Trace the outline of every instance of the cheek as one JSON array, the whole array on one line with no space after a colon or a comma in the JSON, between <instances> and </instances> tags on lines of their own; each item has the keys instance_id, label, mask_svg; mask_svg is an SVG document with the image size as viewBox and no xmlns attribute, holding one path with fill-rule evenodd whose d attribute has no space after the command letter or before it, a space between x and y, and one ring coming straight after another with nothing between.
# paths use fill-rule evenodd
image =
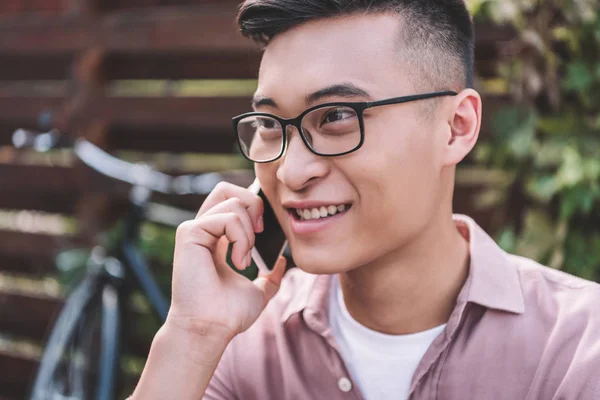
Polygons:
<instances>
[{"instance_id":1,"label":"cheek","mask_svg":"<svg viewBox=\"0 0 600 400\"><path fill-rule=\"evenodd\" d=\"M277 189L276 176L276 170L275 163L268 163L264 164L255 164L254 168L255 174L259 181L263 192L267 194L268 198L273 198L276 194Z\"/></svg>"},{"instance_id":2,"label":"cheek","mask_svg":"<svg viewBox=\"0 0 600 400\"><path fill-rule=\"evenodd\" d=\"M436 163L436 152L432 142L427 142L428 131L416 129L409 132L400 129L387 132L385 140L373 141L365 148L363 168L357 169L356 175L360 177L355 180L360 199L360 215L361 239L366 242L373 242L375 237L381 241L401 242L413 234L431 217L437 206L440 183Z\"/></svg>"},{"instance_id":3,"label":"cheek","mask_svg":"<svg viewBox=\"0 0 600 400\"><path fill-rule=\"evenodd\" d=\"M373 130L374 134L366 138L364 148L360 155L362 159L360 163L361 167L356 169L356 174L361 177L355 180L359 186L364 184L364 189L358 188L361 196L374 197L374 200L399 202L409 204L413 201L418 201L422 194L435 187L438 174L436 173L437 155L434 143L431 139L432 133L425 127L421 128L415 121L405 123L405 128L398 127L399 123L380 124Z\"/></svg>"}]
</instances>

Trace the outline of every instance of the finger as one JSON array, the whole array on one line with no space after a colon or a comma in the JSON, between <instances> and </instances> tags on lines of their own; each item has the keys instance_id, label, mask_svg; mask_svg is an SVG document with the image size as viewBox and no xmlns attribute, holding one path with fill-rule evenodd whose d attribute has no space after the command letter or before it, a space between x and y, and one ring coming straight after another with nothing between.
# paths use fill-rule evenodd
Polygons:
<instances>
[{"instance_id":1,"label":"finger","mask_svg":"<svg viewBox=\"0 0 600 400\"><path fill-rule=\"evenodd\" d=\"M199 217L218 204L223 202L231 198L238 198L243 206L247 209L251 219L254 230L256 233L262 231L262 225L263 203L261 197L245 188L241 187L225 182L220 182L209 195L203 203L197 215Z\"/></svg>"},{"instance_id":2,"label":"finger","mask_svg":"<svg viewBox=\"0 0 600 400\"><path fill-rule=\"evenodd\" d=\"M220 238L225 236L230 243L233 243L232 259L236 267L241 270L245 269L249 264L247 255L251 249L250 243L239 215L235 213L225 213L221 214L209 215L199 219L185 222L178 228L176 236L176 250L187 245L200 246L209 249L213 254L216 249L217 244ZM180 252L176 251L176 259Z\"/></svg>"},{"instance_id":3,"label":"finger","mask_svg":"<svg viewBox=\"0 0 600 400\"><path fill-rule=\"evenodd\" d=\"M280 256L277 261L272 272L267 275L261 275L256 279L252 282L262 291L265 304L273 298L278 291L285 272L286 268L287 261L285 257Z\"/></svg>"},{"instance_id":4,"label":"finger","mask_svg":"<svg viewBox=\"0 0 600 400\"><path fill-rule=\"evenodd\" d=\"M202 215L204 216L213 215L223 213L228 213L233 212L240 216L241 221L243 225L249 241L251 249L254 245L255 235L253 225L249 214L247 210L238 198L231 198L218 204Z\"/></svg>"}]
</instances>

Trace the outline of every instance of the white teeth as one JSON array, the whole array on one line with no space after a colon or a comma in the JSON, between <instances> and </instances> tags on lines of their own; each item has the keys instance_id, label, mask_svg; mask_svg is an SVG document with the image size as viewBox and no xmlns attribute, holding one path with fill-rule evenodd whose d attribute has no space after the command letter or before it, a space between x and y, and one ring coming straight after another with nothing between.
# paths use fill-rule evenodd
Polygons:
<instances>
[{"instance_id":1,"label":"white teeth","mask_svg":"<svg viewBox=\"0 0 600 400\"><path fill-rule=\"evenodd\" d=\"M297 215L303 220L310 220L324 218L343 212L347 209L346 205L341 205L337 206L333 205L327 206L321 206L320 208L302 209L296 209Z\"/></svg>"}]
</instances>

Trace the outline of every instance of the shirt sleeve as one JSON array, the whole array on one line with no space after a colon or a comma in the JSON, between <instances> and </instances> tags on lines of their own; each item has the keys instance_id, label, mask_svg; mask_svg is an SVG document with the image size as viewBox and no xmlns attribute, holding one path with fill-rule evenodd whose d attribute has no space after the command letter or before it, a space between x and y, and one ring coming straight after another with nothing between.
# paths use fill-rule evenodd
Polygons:
<instances>
[{"instance_id":1,"label":"shirt sleeve","mask_svg":"<svg viewBox=\"0 0 600 400\"><path fill-rule=\"evenodd\" d=\"M234 400L238 398L235 393L234 386L234 377L232 373L233 367L233 346L230 344L225 351L205 392L203 400Z\"/></svg>"}]
</instances>

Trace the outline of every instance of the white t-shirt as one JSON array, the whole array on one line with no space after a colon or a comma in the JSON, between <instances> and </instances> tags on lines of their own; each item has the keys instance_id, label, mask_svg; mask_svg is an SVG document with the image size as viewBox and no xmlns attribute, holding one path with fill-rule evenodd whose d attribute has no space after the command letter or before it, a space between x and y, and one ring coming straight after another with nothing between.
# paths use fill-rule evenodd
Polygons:
<instances>
[{"instance_id":1,"label":"white t-shirt","mask_svg":"<svg viewBox=\"0 0 600 400\"><path fill-rule=\"evenodd\" d=\"M357 322L349 313L345 305L338 277L334 275L329 297L329 319L333 335L338 345L343 359L354 381L359 387L366 400L407 399L411 381L414 373L422 357L433 341L443 331L445 324L430 330L410 335L388 335L370 329Z\"/></svg>"}]
</instances>

